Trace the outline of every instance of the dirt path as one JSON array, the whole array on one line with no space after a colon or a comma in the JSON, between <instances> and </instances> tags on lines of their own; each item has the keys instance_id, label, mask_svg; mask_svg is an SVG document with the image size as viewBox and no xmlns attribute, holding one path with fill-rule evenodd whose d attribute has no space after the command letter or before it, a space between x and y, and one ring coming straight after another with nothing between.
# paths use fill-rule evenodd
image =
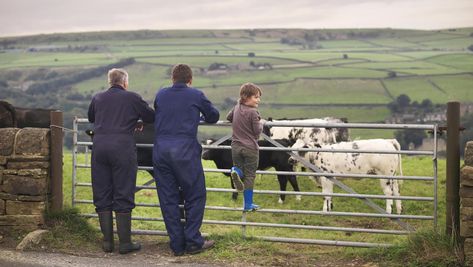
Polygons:
<instances>
[{"instance_id":1,"label":"dirt path","mask_svg":"<svg viewBox=\"0 0 473 267\"><path fill-rule=\"evenodd\" d=\"M155 255L151 256L143 253L139 253L128 255L120 255L116 253L110 254L106 253L95 255L79 256L68 254L31 251L18 251L10 249L0 248L0 266L25 267L40 267L61 266L74 267L111 266L115 267L120 266L145 266L187 267L193 266L202 267L211 267L216 265L203 264L199 263L186 263L181 261L180 258Z\"/></svg>"}]
</instances>

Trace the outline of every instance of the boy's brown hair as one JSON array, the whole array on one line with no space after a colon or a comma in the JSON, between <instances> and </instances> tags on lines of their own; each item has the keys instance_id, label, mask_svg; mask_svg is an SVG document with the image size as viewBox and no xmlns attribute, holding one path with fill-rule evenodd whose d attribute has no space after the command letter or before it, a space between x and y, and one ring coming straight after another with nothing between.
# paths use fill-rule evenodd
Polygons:
<instances>
[{"instance_id":1,"label":"boy's brown hair","mask_svg":"<svg viewBox=\"0 0 473 267\"><path fill-rule=\"evenodd\" d=\"M240 103L242 103L247 99L254 95L258 95L258 93L260 97L262 94L262 90L256 85L252 83L248 82L249 83L244 83L240 88Z\"/></svg>"},{"instance_id":2,"label":"boy's brown hair","mask_svg":"<svg viewBox=\"0 0 473 267\"><path fill-rule=\"evenodd\" d=\"M189 83L192 79L192 70L189 65L185 64L178 64L174 66L172 70L172 79L174 83Z\"/></svg>"}]
</instances>

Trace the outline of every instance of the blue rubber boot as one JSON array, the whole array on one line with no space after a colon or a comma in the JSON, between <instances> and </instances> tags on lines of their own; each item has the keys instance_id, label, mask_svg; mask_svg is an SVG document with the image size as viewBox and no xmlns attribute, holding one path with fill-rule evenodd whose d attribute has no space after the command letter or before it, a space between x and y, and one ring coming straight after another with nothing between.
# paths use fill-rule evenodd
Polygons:
<instances>
[{"instance_id":1,"label":"blue rubber boot","mask_svg":"<svg viewBox=\"0 0 473 267\"><path fill-rule=\"evenodd\" d=\"M261 207L253 203L253 190L251 189L247 189L243 191L244 195L244 206L243 208L244 212L248 212L257 210Z\"/></svg>"},{"instance_id":2,"label":"blue rubber boot","mask_svg":"<svg viewBox=\"0 0 473 267\"><path fill-rule=\"evenodd\" d=\"M231 176L233 184L237 190L238 192L242 192L244 188L244 185L242 179L243 175L242 170L235 166L231 168Z\"/></svg>"}]
</instances>

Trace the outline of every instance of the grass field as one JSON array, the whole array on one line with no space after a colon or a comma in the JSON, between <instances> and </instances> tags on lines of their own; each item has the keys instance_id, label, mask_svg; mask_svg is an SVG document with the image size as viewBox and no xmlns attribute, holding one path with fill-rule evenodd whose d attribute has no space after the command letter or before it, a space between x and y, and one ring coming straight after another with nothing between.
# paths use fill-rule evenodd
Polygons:
<instances>
[{"instance_id":1,"label":"grass field","mask_svg":"<svg viewBox=\"0 0 473 267\"><path fill-rule=\"evenodd\" d=\"M377 218L362 218L341 216L284 214L260 212L256 212L246 215L247 222L268 222L273 223L366 228L389 229L401 230L400 226L388 219ZM277 228L246 227L246 235L251 236L267 236L290 237L329 240L338 240L383 243L397 243L405 241L405 236L378 234L354 233L340 231L304 230ZM265 209L299 210L320 211L322 206L322 197L303 196L301 201L297 201L293 195L287 195L285 204L278 204L278 195L255 194L255 201ZM427 157L413 157L403 156L403 174L407 176L433 176L432 160ZM433 182L404 181L401 192L403 196L420 196L433 197ZM334 198L334 212L374 212L359 200L351 198ZM439 186L438 192L439 216L439 227L443 226L445 219L445 160L439 160L438 168ZM378 180L368 179L361 181L343 178L343 182L350 186L359 193L368 194L382 194ZM231 201L230 193L207 192L207 206L213 206L237 208L241 207L241 195L237 201ZM403 214L433 216L433 206L432 202L403 201ZM206 210L204 220L242 221L242 212L237 211ZM66 205L71 205L71 173L72 165L70 153L66 153L64 159L64 193ZM210 224L204 224L202 231L208 233L219 236L241 233L241 226L229 226ZM229 179L219 173L206 173L207 188L230 188ZM257 176L255 184L255 190L278 190L277 178L270 175ZM136 195L136 203L154 204L158 202L155 189L139 191ZM161 218L159 207L137 207L134 211L134 216L141 217ZM137 229L165 230L163 223L159 221L136 221L132 224ZM309 178L300 176L298 180L301 191L306 192L322 191ZM433 222L422 220L404 220L419 230L433 229ZM83 200L91 200L91 187L77 187L76 198ZM90 183L90 169L78 169L78 182ZM137 184L141 184L153 178L147 173L140 170ZM94 214L94 209L92 205L77 204L81 212ZM213 162L203 161L204 168L215 168ZM91 159L79 154L80 163L86 163ZM384 208L384 201L380 200L373 201ZM334 192L343 193L340 189L335 188ZM292 187L287 189L292 192Z\"/></svg>"}]
</instances>

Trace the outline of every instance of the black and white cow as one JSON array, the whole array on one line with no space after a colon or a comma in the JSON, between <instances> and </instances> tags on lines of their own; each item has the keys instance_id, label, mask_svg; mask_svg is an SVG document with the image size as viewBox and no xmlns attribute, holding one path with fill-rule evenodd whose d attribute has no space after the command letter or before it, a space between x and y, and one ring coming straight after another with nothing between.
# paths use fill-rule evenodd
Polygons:
<instances>
[{"instance_id":1,"label":"black and white cow","mask_svg":"<svg viewBox=\"0 0 473 267\"><path fill-rule=\"evenodd\" d=\"M329 144L349 140L348 128L319 127L300 127L298 126L292 127L272 126L268 127L266 125L263 132L273 139L284 139L288 140L291 146L298 140L300 139L307 143L312 143L320 145ZM326 117L327 118L319 119L315 118L311 119L283 120L272 120L272 122L307 123L327 124L332 123L346 123L347 119L341 119Z\"/></svg>"},{"instance_id":2,"label":"black and white cow","mask_svg":"<svg viewBox=\"0 0 473 267\"><path fill-rule=\"evenodd\" d=\"M357 174L385 175L387 176L402 175L401 154L344 153L320 152L311 151L313 152L297 152L311 163L326 173ZM396 151L400 151L400 145L396 139L370 139L368 140L359 140L351 142L344 142L328 145L316 146L323 149L344 150L350 149L363 150ZM400 185L403 180L391 179L380 179L380 184L383 191L386 196L400 196ZM322 191L329 194L333 193L333 182L324 176L320 176L320 182L322 185ZM330 211L332 208L332 201L330 196L324 197L323 211ZM293 146L293 148L310 147L314 147L314 144L307 144L302 140L298 140ZM392 213L393 199L386 199L386 212ZM401 200L395 200L397 213L400 214L402 210ZM295 163L297 159L290 157L290 163Z\"/></svg>"},{"instance_id":3,"label":"black and white cow","mask_svg":"<svg viewBox=\"0 0 473 267\"><path fill-rule=\"evenodd\" d=\"M273 167L278 171L293 171L293 165L289 163L289 154L283 151L279 151L259 150L259 161L258 170L264 170ZM202 154L202 158L205 160L213 160L219 169L230 169L233 165L231 151L230 149L206 149ZM280 191L286 191L287 184L288 180L295 191L300 191L298 185L295 175L277 175L280 187ZM260 147L275 147L269 141L263 140L259 140L258 143ZM275 140L284 146L289 146L288 140ZM285 199L285 193L280 195L279 203L283 203ZM220 144L228 146L232 143L229 139ZM235 201L238 194L233 192L232 197ZM213 140L208 140L207 143L209 145L215 141ZM231 188L235 188L233 184L230 179ZM299 194L295 199L300 200ZM223 173L229 177L230 173Z\"/></svg>"}]
</instances>

